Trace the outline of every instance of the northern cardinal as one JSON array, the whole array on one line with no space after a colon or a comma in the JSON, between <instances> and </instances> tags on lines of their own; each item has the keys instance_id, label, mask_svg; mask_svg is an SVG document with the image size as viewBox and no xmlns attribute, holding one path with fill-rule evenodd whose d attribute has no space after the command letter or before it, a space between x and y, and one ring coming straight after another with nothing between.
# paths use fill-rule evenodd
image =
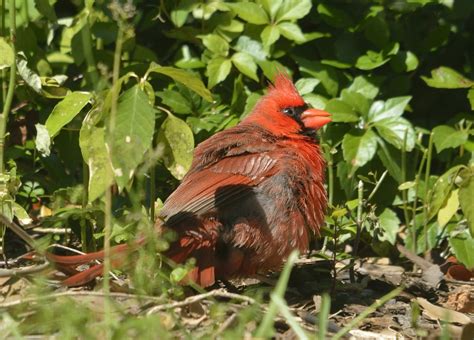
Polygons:
<instances>
[{"instance_id":1,"label":"northern cardinal","mask_svg":"<svg viewBox=\"0 0 474 340\"><path fill-rule=\"evenodd\" d=\"M311 234L319 234L327 202L324 186L324 170L325 164L315 137L315 131L331 121L330 115L326 112L308 107L289 78L283 74L279 74L265 96L261 98L249 116L236 126L216 134L196 147L191 168L179 186L167 199L156 223L156 229L161 230L168 228L175 230L178 236L165 255L179 264L192 257L196 258L196 266L187 277L205 288L219 279L250 276L259 272L279 269L292 250L307 251ZM103 251L77 256L65 256L49 255L50 259L64 269L74 267L103 257ZM102 273L103 264L98 264L63 281L66 286L76 286L86 283ZM124 260L124 253L131 250L129 245L119 245L111 249L112 265L117 268ZM134 244L142 245L146 240L142 238Z\"/></svg>"}]
</instances>

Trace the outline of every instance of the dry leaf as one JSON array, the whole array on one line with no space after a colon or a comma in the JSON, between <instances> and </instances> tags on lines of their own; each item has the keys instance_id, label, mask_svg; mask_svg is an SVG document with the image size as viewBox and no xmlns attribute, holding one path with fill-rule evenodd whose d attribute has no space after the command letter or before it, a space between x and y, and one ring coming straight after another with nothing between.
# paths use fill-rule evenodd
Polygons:
<instances>
[{"instance_id":1,"label":"dry leaf","mask_svg":"<svg viewBox=\"0 0 474 340\"><path fill-rule=\"evenodd\" d=\"M426 299L418 297L416 300L420 306L424 308L424 310L428 316L436 320L442 320L447 322L463 324L467 324L471 322L471 319L465 314L435 305L427 301Z\"/></svg>"}]
</instances>

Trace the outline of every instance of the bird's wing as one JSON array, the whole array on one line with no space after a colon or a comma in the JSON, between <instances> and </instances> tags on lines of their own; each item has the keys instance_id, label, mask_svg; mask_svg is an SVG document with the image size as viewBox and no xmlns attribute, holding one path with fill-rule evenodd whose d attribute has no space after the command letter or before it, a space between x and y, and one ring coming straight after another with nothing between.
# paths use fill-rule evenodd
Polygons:
<instances>
[{"instance_id":1,"label":"bird's wing","mask_svg":"<svg viewBox=\"0 0 474 340\"><path fill-rule=\"evenodd\" d=\"M242 199L252 193L252 188L262 182L262 181L275 173L277 163L271 152L264 152L260 153L240 154L223 158L198 171L193 171L185 178L181 184L171 195L166 201L160 215L165 221L178 214L192 214L196 215L203 214L210 211L219 206L227 205Z\"/></svg>"}]
</instances>

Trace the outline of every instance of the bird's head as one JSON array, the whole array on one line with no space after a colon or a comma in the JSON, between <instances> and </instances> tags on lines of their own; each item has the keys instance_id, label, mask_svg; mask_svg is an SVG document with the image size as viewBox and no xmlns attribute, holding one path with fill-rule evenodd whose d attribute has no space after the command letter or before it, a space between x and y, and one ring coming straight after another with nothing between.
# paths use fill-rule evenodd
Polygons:
<instances>
[{"instance_id":1,"label":"bird's head","mask_svg":"<svg viewBox=\"0 0 474 340\"><path fill-rule=\"evenodd\" d=\"M269 86L268 93L259 100L251 114L247 117L246 121L258 124L260 126L265 128L275 134L282 135L288 135L297 133L301 133L305 134L310 133L322 127L331 121L330 114L322 110L311 108L306 104L287 75L279 73L276 77L273 85Z\"/></svg>"}]
</instances>

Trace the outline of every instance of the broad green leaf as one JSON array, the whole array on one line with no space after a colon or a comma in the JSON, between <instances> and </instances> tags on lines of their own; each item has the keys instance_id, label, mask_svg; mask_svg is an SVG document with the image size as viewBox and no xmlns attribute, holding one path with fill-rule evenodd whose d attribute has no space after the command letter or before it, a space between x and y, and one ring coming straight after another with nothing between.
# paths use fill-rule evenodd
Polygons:
<instances>
[{"instance_id":1,"label":"broad green leaf","mask_svg":"<svg viewBox=\"0 0 474 340\"><path fill-rule=\"evenodd\" d=\"M56 22L57 20L56 14L52 5L51 5L49 0L35 0L35 5L38 11L48 19L49 21Z\"/></svg>"},{"instance_id":2,"label":"broad green leaf","mask_svg":"<svg viewBox=\"0 0 474 340\"><path fill-rule=\"evenodd\" d=\"M408 181L403 183L398 186L398 190L400 190L401 191L410 189L416 186L416 182L414 181Z\"/></svg>"},{"instance_id":3,"label":"broad green leaf","mask_svg":"<svg viewBox=\"0 0 474 340\"><path fill-rule=\"evenodd\" d=\"M82 155L85 163L87 164L89 172L88 199L90 203L101 197L113 182L113 178L108 174L113 174L111 163L105 141L105 128L101 127L97 127L91 124L91 113L89 113L87 118L84 121L80 131L79 140Z\"/></svg>"},{"instance_id":4,"label":"broad green leaf","mask_svg":"<svg viewBox=\"0 0 474 340\"><path fill-rule=\"evenodd\" d=\"M242 19L252 24L261 25L269 23L269 19L266 13L262 7L255 3L249 2L240 2L236 3L227 3L226 5Z\"/></svg>"},{"instance_id":5,"label":"broad green leaf","mask_svg":"<svg viewBox=\"0 0 474 340\"><path fill-rule=\"evenodd\" d=\"M331 118L333 122L359 122L359 117L355 112L350 105L341 100L337 99L332 99L325 105L325 110L332 114Z\"/></svg>"},{"instance_id":6,"label":"broad green leaf","mask_svg":"<svg viewBox=\"0 0 474 340\"><path fill-rule=\"evenodd\" d=\"M201 96L203 98L209 102L213 102L212 96L210 92L196 75L188 71L176 68L160 66L153 63L152 64L146 74L153 72L163 74L184 85Z\"/></svg>"},{"instance_id":7,"label":"broad green leaf","mask_svg":"<svg viewBox=\"0 0 474 340\"><path fill-rule=\"evenodd\" d=\"M188 114L192 113L192 104L180 93L176 91L165 89L164 91L158 92L158 96L162 99L163 103L169 107L175 113L184 114Z\"/></svg>"},{"instance_id":8,"label":"broad green leaf","mask_svg":"<svg viewBox=\"0 0 474 340\"><path fill-rule=\"evenodd\" d=\"M465 144L468 138L468 131L457 130L451 126L443 125L439 125L434 128L432 132L433 134L433 142L435 146L438 153L448 148L456 148L460 146Z\"/></svg>"},{"instance_id":9,"label":"broad green leaf","mask_svg":"<svg viewBox=\"0 0 474 340\"><path fill-rule=\"evenodd\" d=\"M352 25L352 18L344 11L340 9L335 6L331 6L325 3L321 3L317 6L317 10L323 20L329 25L338 28L343 28L348 27Z\"/></svg>"},{"instance_id":10,"label":"broad green leaf","mask_svg":"<svg viewBox=\"0 0 474 340\"><path fill-rule=\"evenodd\" d=\"M115 118L115 128L112 136L107 130L107 142L116 180L120 188L124 188L132 177L136 168L141 162L146 151L150 148L154 131L155 119L155 111L149 103L147 95L140 89L139 84L124 92L119 98L116 117Z\"/></svg>"},{"instance_id":11,"label":"broad green leaf","mask_svg":"<svg viewBox=\"0 0 474 340\"><path fill-rule=\"evenodd\" d=\"M454 184L455 178L460 170L464 166L459 165L451 168L438 178L432 187L431 193L428 202L428 219L434 218L438 212L440 208L444 205L449 194Z\"/></svg>"},{"instance_id":12,"label":"broad green leaf","mask_svg":"<svg viewBox=\"0 0 474 340\"><path fill-rule=\"evenodd\" d=\"M252 79L256 81L258 81L257 72L256 74L257 69L257 65L254 60L249 54L242 52L236 52L232 57L232 61L236 68L242 73Z\"/></svg>"},{"instance_id":13,"label":"broad green leaf","mask_svg":"<svg viewBox=\"0 0 474 340\"><path fill-rule=\"evenodd\" d=\"M178 179L182 179L189 169L191 165L194 145L194 139L192 131L186 123L178 118L170 115L165 120L159 130L158 137L157 148L161 148L163 151L163 157L164 163L173 176Z\"/></svg>"},{"instance_id":14,"label":"broad green leaf","mask_svg":"<svg viewBox=\"0 0 474 340\"><path fill-rule=\"evenodd\" d=\"M460 174L462 181L459 190L459 199L462 210L467 220L470 231L472 237L474 237L474 167L472 166L463 170Z\"/></svg>"},{"instance_id":15,"label":"broad green leaf","mask_svg":"<svg viewBox=\"0 0 474 340\"><path fill-rule=\"evenodd\" d=\"M13 51L9 43L2 37L0 37L0 70L10 67L13 64L14 60L14 56Z\"/></svg>"},{"instance_id":16,"label":"broad green leaf","mask_svg":"<svg viewBox=\"0 0 474 340\"><path fill-rule=\"evenodd\" d=\"M208 87L213 88L217 84L225 80L229 74L232 66L231 60L222 57L218 57L209 61L207 66L208 82Z\"/></svg>"},{"instance_id":17,"label":"broad green leaf","mask_svg":"<svg viewBox=\"0 0 474 340\"><path fill-rule=\"evenodd\" d=\"M391 58L390 64L395 71L398 72L410 72L414 70L418 67L419 63L417 56L412 52L410 51L399 51L395 56Z\"/></svg>"},{"instance_id":18,"label":"broad green leaf","mask_svg":"<svg viewBox=\"0 0 474 340\"><path fill-rule=\"evenodd\" d=\"M369 109L368 118L370 122L377 122L389 118L396 118L401 116L405 110L406 107L411 99L411 96L405 96L403 97L399 97L391 98L384 102L382 101L375 101Z\"/></svg>"},{"instance_id":19,"label":"broad green leaf","mask_svg":"<svg viewBox=\"0 0 474 340\"><path fill-rule=\"evenodd\" d=\"M345 89L341 91L341 97L342 101L351 106L355 111L360 113L361 114L365 117L367 117L367 114L369 110L370 105L370 101L360 93L349 91Z\"/></svg>"},{"instance_id":20,"label":"broad green leaf","mask_svg":"<svg viewBox=\"0 0 474 340\"><path fill-rule=\"evenodd\" d=\"M440 228L444 228L444 227L452 218L456 213L459 208L459 204L458 189L452 191L451 192L444 206L439 209L437 219Z\"/></svg>"},{"instance_id":21,"label":"broad green leaf","mask_svg":"<svg viewBox=\"0 0 474 340\"><path fill-rule=\"evenodd\" d=\"M449 89L464 88L468 88L474 86L474 82L471 80L466 78L456 71L448 67L442 66L438 68L431 71L431 78L426 77L422 76L422 78L428 86L436 88L445 88Z\"/></svg>"},{"instance_id":22,"label":"broad green leaf","mask_svg":"<svg viewBox=\"0 0 474 340\"><path fill-rule=\"evenodd\" d=\"M205 47L212 52L216 56L227 56L228 54L229 49L229 45L227 41L223 38L217 34L209 34L204 36L200 36L202 40Z\"/></svg>"},{"instance_id":23,"label":"broad green leaf","mask_svg":"<svg viewBox=\"0 0 474 340\"><path fill-rule=\"evenodd\" d=\"M378 147L377 153L378 157L379 157L383 164L389 172L389 173L399 184L403 180L402 176L402 172L400 164L400 151L396 149L390 145L385 143L381 137L377 137Z\"/></svg>"},{"instance_id":24,"label":"broad green leaf","mask_svg":"<svg viewBox=\"0 0 474 340\"><path fill-rule=\"evenodd\" d=\"M276 25L272 24L271 24L267 26L266 26L262 32L261 35L262 42L264 47L268 49L271 46L280 38L280 33L279 29Z\"/></svg>"},{"instance_id":25,"label":"broad green leaf","mask_svg":"<svg viewBox=\"0 0 474 340\"><path fill-rule=\"evenodd\" d=\"M467 96L470 103L471 109L472 110L474 110L474 88L472 88L468 91L468 95Z\"/></svg>"},{"instance_id":26,"label":"broad green leaf","mask_svg":"<svg viewBox=\"0 0 474 340\"><path fill-rule=\"evenodd\" d=\"M321 81L315 78L300 78L295 84L296 89L297 89L300 94L301 95L303 95L313 92L314 89L320 82Z\"/></svg>"},{"instance_id":27,"label":"broad green leaf","mask_svg":"<svg viewBox=\"0 0 474 340\"><path fill-rule=\"evenodd\" d=\"M382 55L382 53L369 50L363 55L358 58L356 62L356 67L360 69L361 70L372 70L379 67L383 65L390 60L386 57Z\"/></svg>"},{"instance_id":28,"label":"broad green leaf","mask_svg":"<svg viewBox=\"0 0 474 340\"><path fill-rule=\"evenodd\" d=\"M263 47L262 43L256 40L254 40L245 35L239 37L235 46L235 50L240 52L244 52L249 54L254 57L258 61L262 61L266 59L267 53Z\"/></svg>"},{"instance_id":29,"label":"broad green leaf","mask_svg":"<svg viewBox=\"0 0 474 340\"><path fill-rule=\"evenodd\" d=\"M49 134L52 138L58 134L62 128L72 120L89 102L92 97L91 93L85 92L69 92L53 109L53 110L47 119L45 125L48 130Z\"/></svg>"},{"instance_id":30,"label":"broad green leaf","mask_svg":"<svg viewBox=\"0 0 474 340\"><path fill-rule=\"evenodd\" d=\"M282 5L279 9L276 18L277 22L300 19L307 15L310 11L312 5L310 0L284 0Z\"/></svg>"},{"instance_id":31,"label":"broad green leaf","mask_svg":"<svg viewBox=\"0 0 474 340\"><path fill-rule=\"evenodd\" d=\"M47 129L44 125L37 123L36 125L35 123L36 133L36 137L35 141L36 145L36 149L39 151L42 156L46 157L50 155L51 151L51 138Z\"/></svg>"},{"instance_id":32,"label":"broad green leaf","mask_svg":"<svg viewBox=\"0 0 474 340\"><path fill-rule=\"evenodd\" d=\"M182 27L185 23L189 15L197 4L194 0L182 0L177 2L176 3L176 7L173 8L170 13L170 18L173 23L178 27Z\"/></svg>"},{"instance_id":33,"label":"broad green leaf","mask_svg":"<svg viewBox=\"0 0 474 340\"><path fill-rule=\"evenodd\" d=\"M364 165L373 158L377 149L377 137L375 133L370 129L365 131L353 129L345 135L342 143L343 153L344 159L348 162L354 167L360 167Z\"/></svg>"},{"instance_id":34,"label":"broad green leaf","mask_svg":"<svg viewBox=\"0 0 474 340\"><path fill-rule=\"evenodd\" d=\"M289 40L294 41L297 43L302 43L306 41L306 40L305 36L298 25L294 23L288 22L283 22L278 24L278 27L280 32L283 36Z\"/></svg>"},{"instance_id":35,"label":"broad green leaf","mask_svg":"<svg viewBox=\"0 0 474 340\"><path fill-rule=\"evenodd\" d=\"M314 108L321 109L325 109L326 106L328 101L326 98L320 95L315 94L311 93L310 93L303 95L303 100L304 98L305 102L312 106Z\"/></svg>"},{"instance_id":36,"label":"broad green leaf","mask_svg":"<svg viewBox=\"0 0 474 340\"><path fill-rule=\"evenodd\" d=\"M12 202L12 210L13 214L18 220L20 225L24 226L32 223L33 221L26 210L19 204L15 202Z\"/></svg>"},{"instance_id":37,"label":"broad green leaf","mask_svg":"<svg viewBox=\"0 0 474 340\"><path fill-rule=\"evenodd\" d=\"M401 117L396 118L390 118L378 121L375 124L375 126L380 135L388 142L400 150L403 147L404 143L405 134L407 134L406 143L405 147L408 152L414 149L416 136L413 127L409 121Z\"/></svg>"},{"instance_id":38,"label":"broad green leaf","mask_svg":"<svg viewBox=\"0 0 474 340\"><path fill-rule=\"evenodd\" d=\"M458 261L465 265L468 269L473 270L474 268L474 238L466 232L460 234L449 238L449 242L456 257Z\"/></svg>"},{"instance_id":39,"label":"broad green leaf","mask_svg":"<svg viewBox=\"0 0 474 340\"><path fill-rule=\"evenodd\" d=\"M260 0L259 2L261 3L264 9L267 13L268 14L270 14L270 18L272 19L272 22L275 17L277 13L283 2L283 0Z\"/></svg>"},{"instance_id":40,"label":"broad green leaf","mask_svg":"<svg viewBox=\"0 0 474 340\"><path fill-rule=\"evenodd\" d=\"M300 67L300 71L305 75L309 75L321 81L321 84L329 95L334 97L337 96L339 88L339 81L338 72L333 68L329 66L324 65L317 61L312 61L299 57L295 57L296 60Z\"/></svg>"},{"instance_id":41,"label":"broad green leaf","mask_svg":"<svg viewBox=\"0 0 474 340\"><path fill-rule=\"evenodd\" d=\"M378 85L374 84L375 81L372 82L371 80L364 76L357 76L353 81L351 85L346 89L349 90L349 91L359 93L369 99L374 99L377 95L379 91Z\"/></svg>"},{"instance_id":42,"label":"broad green leaf","mask_svg":"<svg viewBox=\"0 0 474 340\"><path fill-rule=\"evenodd\" d=\"M378 15L367 19L364 29L364 34L367 39L374 44L379 48L383 48L388 42L390 37L390 30L386 21L382 16Z\"/></svg>"},{"instance_id":43,"label":"broad green leaf","mask_svg":"<svg viewBox=\"0 0 474 340\"><path fill-rule=\"evenodd\" d=\"M399 231L400 221L396 214L392 209L386 208L379 217L379 222L380 226L383 231L383 236L379 239L388 241L389 243L393 245L395 244L397 235Z\"/></svg>"}]
</instances>

